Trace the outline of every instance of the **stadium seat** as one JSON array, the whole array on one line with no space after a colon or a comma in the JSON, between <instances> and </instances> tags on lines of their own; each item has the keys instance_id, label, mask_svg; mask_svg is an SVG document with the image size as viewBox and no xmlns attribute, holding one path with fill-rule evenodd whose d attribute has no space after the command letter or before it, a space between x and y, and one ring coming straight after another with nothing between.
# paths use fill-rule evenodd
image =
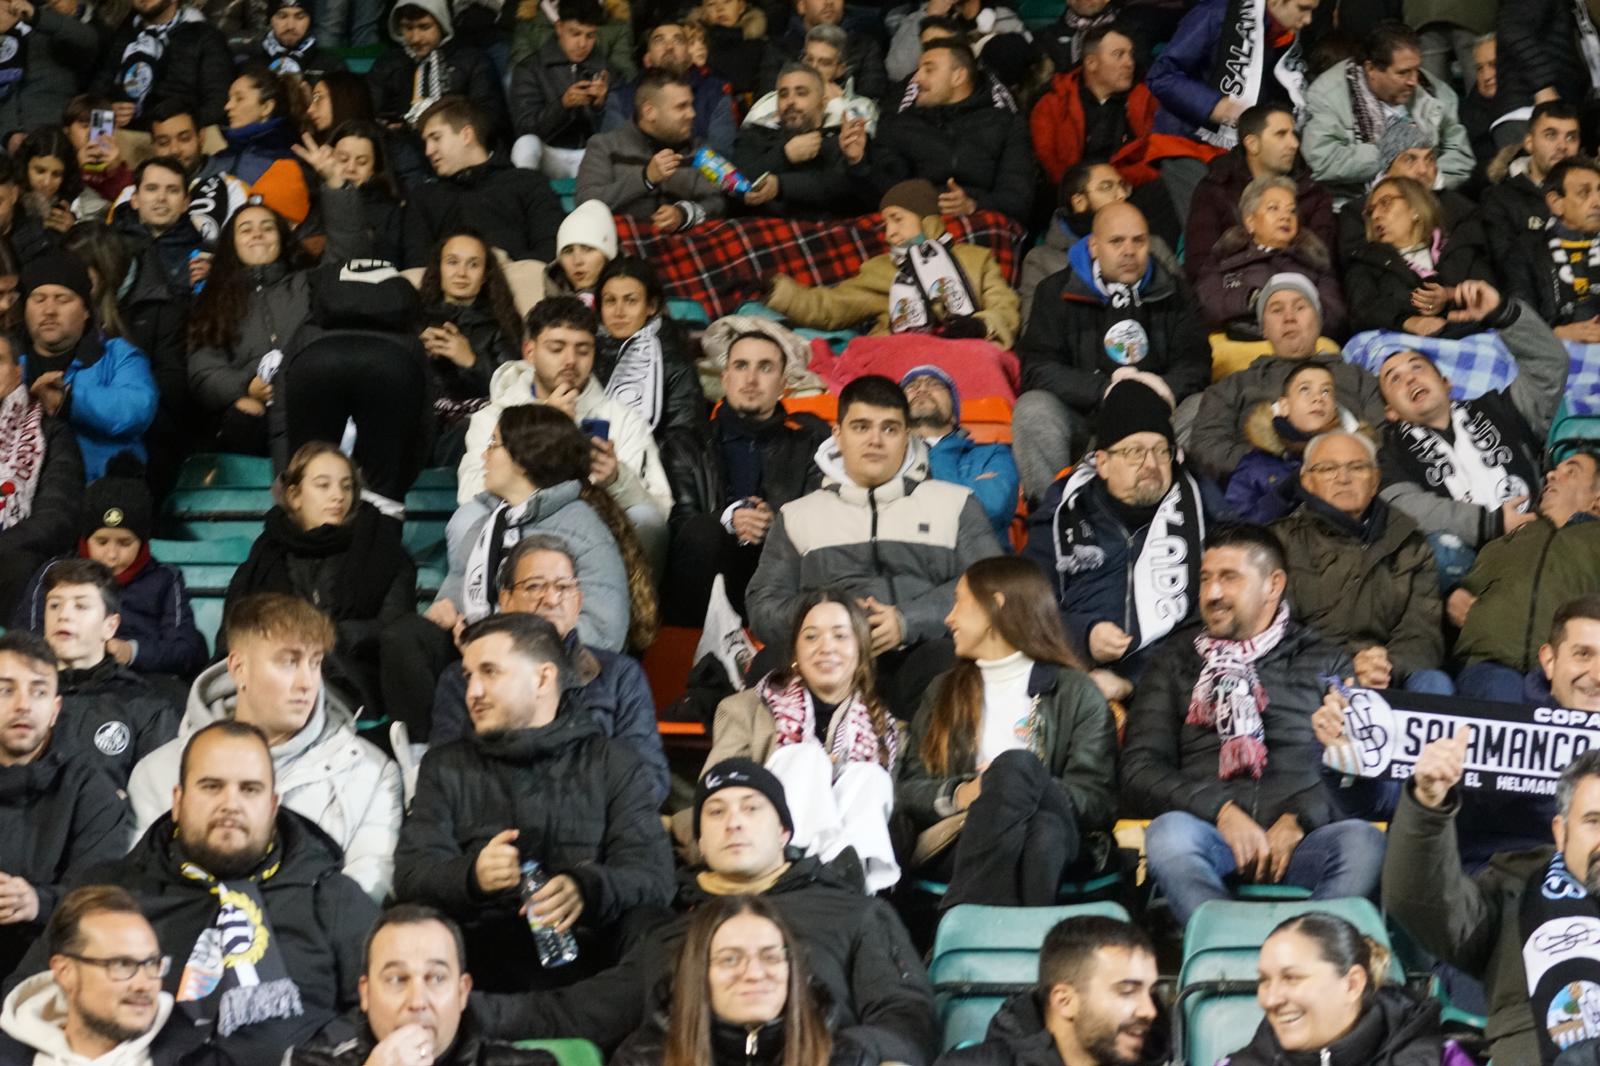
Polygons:
<instances>
[{"instance_id":1,"label":"stadium seat","mask_svg":"<svg viewBox=\"0 0 1600 1066\"><path fill-rule=\"evenodd\" d=\"M254 489L269 489L274 478L270 458L230 454L206 454L190 455L181 466L175 488L192 490L233 488Z\"/></svg>"},{"instance_id":2,"label":"stadium seat","mask_svg":"<svg viewBox=\"0 0 1600 1066\"><path fill-rule=\"evenodd\" d=\"M603 1066L604 1060L598 1047L590 1041L581 1039L542 1039L518 1041L516 1047L528 1049L538 1049L546 1051L554 1057L559 1066Z\"/></svg>"}]
</instances>

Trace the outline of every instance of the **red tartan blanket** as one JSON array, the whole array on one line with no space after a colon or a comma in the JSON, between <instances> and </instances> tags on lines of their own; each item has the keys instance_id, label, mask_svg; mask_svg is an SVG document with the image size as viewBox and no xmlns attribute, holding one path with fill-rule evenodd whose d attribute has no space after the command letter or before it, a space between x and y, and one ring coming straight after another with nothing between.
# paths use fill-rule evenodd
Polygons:
<instances>
[{"instance_id":1,"label":"red tartan blanket","mask_svg":"<svg viewBox=\"0 0 1600 1066\"><path fill-rule=\"evenodd\" d=\"M887 252L877 213L846 221L816 222L769 218L747 218L706 222L685 233L662 234L647 222L617 215L616 224L622 250L648 260L657 271L669 299L691 299L705 307L713 319L735 312L742 303L761 298L766 278L780 272L807 286L834 285L856 274L866 259ZM1018 284L1026 234L1021 226L998 212L982 211L966 218L945 220L954 240L989 247L1012 286Z\"/></svg>"}]
</instances>

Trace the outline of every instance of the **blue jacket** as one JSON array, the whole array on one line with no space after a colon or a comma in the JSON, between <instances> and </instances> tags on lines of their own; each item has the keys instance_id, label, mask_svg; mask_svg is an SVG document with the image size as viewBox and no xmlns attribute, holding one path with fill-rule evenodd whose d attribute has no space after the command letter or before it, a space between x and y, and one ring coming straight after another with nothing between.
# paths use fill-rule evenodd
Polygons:
<instances>
[{"instance_id":1,"label":"blue jacket","mask_svg":"<svg viewBox=\"0 0 1600 1066\"><path fill-rule=\"evenodd\" d=\"M104 337L93 331L85 333L64 373L64 381L71 388L66 420L75 432L84 463L86 482L103 477L108 459L123 451L131 452L142 462L147 458L142 438L154 418L159 396L146 354L123 338ZM31 384L36 376L28 369L28 356L24 353L22 361L26 381Z\"/></svg>"},{"instance_id":2,"label":"blue jacket","mask_svg":"<svg viewBox=\"0 0 1600 1066\"><path fill-rule=\"evenodd\" d=\"M1297 456L1278 455L1256 447L1240 460L1228 482L1225 497L1227 503L1241 521L1265 525L1289 513L1298 502L1296 491L1301 463Z\"/></svg>"},{"instance_id":3,"label":"blue jacket","mask_svg":"<svg viewBox=\"0 0 1600 1066\"><path fill-rule=\"evenodd\" d=\"M121 621L115 637L135 644L135 654L130 666L140 674L170 674L189 681L206 665L209 656L206 642L195 623L190 599L179 567L151 560L120 592ZM18 607L15 627L44 635L44 593L41 585L44 574L59 558L37 571Z\"/></svg>"},{"instance_id":4,"label":"blue jacket","mask_svg":"<svg viewBox=\"0 0 1600 1066\"><path fill-rule=\"evenodd\" d=\"M1183 17L1163 51L1152 63L1145 84L1162 104L1155 120L1154 131L1192 137L1198 128L1211 126L1210 113L1222 96L1218 86L1219 47L1230 5L1229 0L1199 0ZM1289 98L1274 76L1274 67L1287 49L1273 48L1270 41L1262 40L1263 58L1260 93L1249 104ZM1288 49L1300 45L1298 33ZM1260 31L1265 36L1271 27Z\"/></svg>"},{"instance_id":5,"label":"blue jacket","mask_svg":"<svg viewBox=\"0 0 1600 1066\"><path fill-rule=\"evenodd\" d=\"M1009 545L1009 527L1017 511L1019 475L1009 446L1002 444L981 444L974 442L965 430L957 429L941 439L929 452L929 468L932 479L963 485L974 494L989 519L1002 546Z\"/></svg>"}]
</instances>

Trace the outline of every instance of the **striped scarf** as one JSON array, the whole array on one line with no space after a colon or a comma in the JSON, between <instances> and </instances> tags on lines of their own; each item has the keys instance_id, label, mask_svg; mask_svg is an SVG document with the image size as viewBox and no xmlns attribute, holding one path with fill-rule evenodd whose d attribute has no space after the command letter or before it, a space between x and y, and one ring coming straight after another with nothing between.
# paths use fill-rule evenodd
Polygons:
<instances>
[{"instance_id":1,"label":"striped scarf","mask_svg":"<svg viewBox=\"0 0 1600 1066\"><path fill-rule=\"evenodd\" d=\"M1263 717L1268 698L1253 665L1278 645L1285 633L1290 614L1286 600L1281 602L1272 622L1263 632L1250 639L1238 641L1201 635L1195 638L1195 648L1205 662L1191 694L1186 724L1214 728L1222 736L1218 776L1225 781L1244 774L1260 779L1267 761Z\"/></svg>"},{"instance_id":2,"label":"striped scarf","mask_svg":"<svg viewBox=\"0 0 1600 1066\"><path fill-rule=\"evenodd\" d=\"M815 709L812 695L799 675L795 674L787 685L780 687L774 679L779 675L769 674L757 684L760 697L773 714L779 747L802 743L815 734ZM869 711L860 694L853 692L835 711L835 719L838 723L829 746L829 753L836 767L852 762L880 763L880 742ZM891 726L882 740L885 769L892 773L897 762L899 741L897 731Z\"/></svg>"}]
</instances>

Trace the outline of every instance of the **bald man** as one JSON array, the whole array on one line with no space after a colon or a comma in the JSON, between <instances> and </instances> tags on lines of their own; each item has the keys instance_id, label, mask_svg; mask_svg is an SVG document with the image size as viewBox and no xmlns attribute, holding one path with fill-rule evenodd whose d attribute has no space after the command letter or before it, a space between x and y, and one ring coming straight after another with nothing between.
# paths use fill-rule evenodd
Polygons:
<instances>
[{"instance_id":1,"label":"bald man","mask_svg":"<svg viewBox=\"0 0 1600 1066\"><path fill-rule=\"evenodd\" d=\"M1124 200L1103 206L1094 216L1091 234L1070 248L1067 267L1040 282L1018 349L1021 359L1023 393L1016 408L1014 451L1024 490L1031 502L1037 502L1060 470L1078 456L1087 444L1092 413L1111 382L1136 370L1148 372L1165 387L1165 398L1173 405L1204 387L1210 376L1209 346L1186 282L1151 257L1149 228L1140 209Z\"/></svg>"}]
</instances>

